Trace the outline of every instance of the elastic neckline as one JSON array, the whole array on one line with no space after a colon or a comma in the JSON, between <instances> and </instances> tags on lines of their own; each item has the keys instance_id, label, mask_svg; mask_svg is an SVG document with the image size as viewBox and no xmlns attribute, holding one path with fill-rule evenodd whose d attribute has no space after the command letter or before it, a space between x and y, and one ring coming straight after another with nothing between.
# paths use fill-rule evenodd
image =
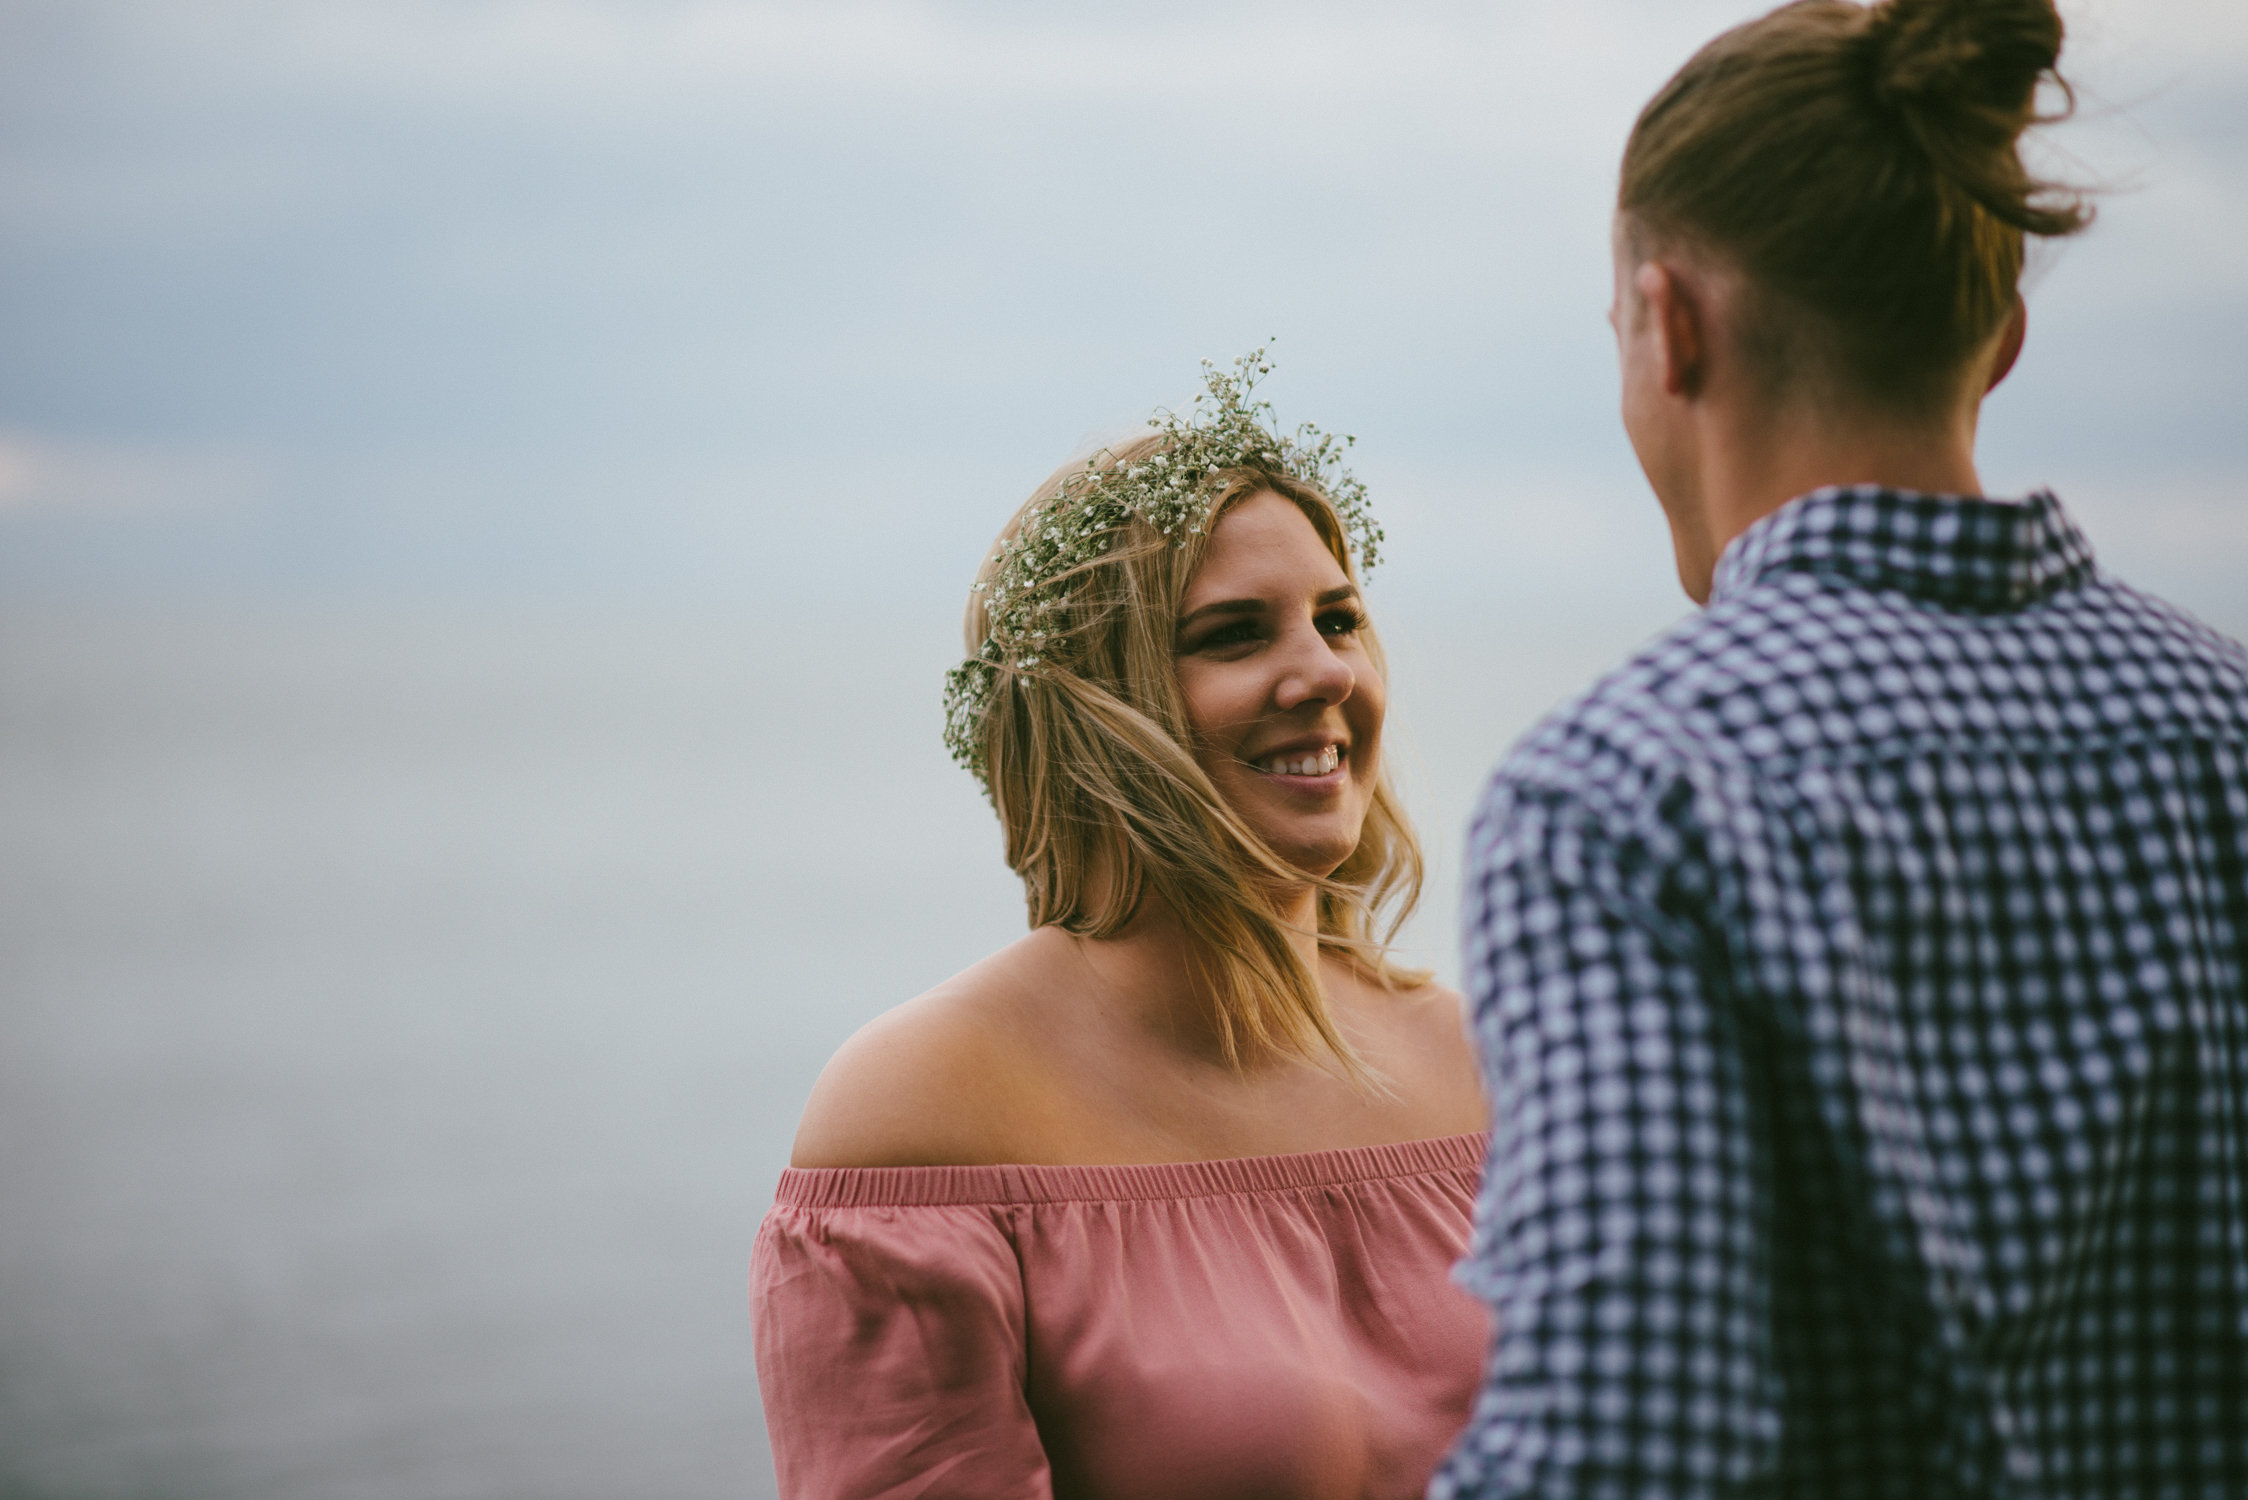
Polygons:
<instances>
[{"instance_id":1,"label":"elastic neckline","mask_svg":"<svg viewBox=\"0 0 2248 1500\"><path fill-rule=\"evenodd\" d=\"M1480 1168L1488 1137L1481 1133L1296 1154L1175 1163L1089 1166L999 1165L784 1169L776 1194L777 1204L795 1207L836 1207L1056 1203L1067 1202L1178 1199L1264 1193Z\"/></svg>"}]
</instances>

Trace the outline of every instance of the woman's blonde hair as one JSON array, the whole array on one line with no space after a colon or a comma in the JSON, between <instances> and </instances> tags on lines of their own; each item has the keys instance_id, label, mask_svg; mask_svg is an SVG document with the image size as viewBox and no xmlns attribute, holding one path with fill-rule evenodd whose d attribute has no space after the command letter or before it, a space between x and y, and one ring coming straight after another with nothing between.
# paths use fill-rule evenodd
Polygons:
<instances>
[{"instance_id":1,"label":"woman's blonde hair","mask_svg":"<svg viewBox=\"0 0 2248 1500\"><path fill-rule=\"evenodd\" d=\"M1206 519L1174 540L1137 516L1126 519L1103 552L1056 579L1050 627L1035 662L997 672L980 736L984 773L1005 834L1005 859L1023 880L1030 922L1098 939L1123 931L1150 892L1162 900L1195 942L1213 998L1219 1046L1235 1066L1264 1048L1329 1062L1361 1083L1371 1076L1333 1022L1316 975L1293 948L1272 896L1278 886L1316 883L1318 944L1388 989L1415 987L1430 976L1394 964L1387 946L1420 897L1422 852L1385 769L1378 777L1358 844L1341 865L1322 879L1290 866L1227 804L1201 765L1175 667L1176 622L1181 602L1225 511L1256 494L1272 492L1299 507L1348 577L1356 578L1342 520L1322 490L1275 467L1254 465L1223 471L1205 480ZM992 628L985 585L1026 520L1087 465L1072 461L1041 485L1007 525L969 600L964 628L968 655L976 658ZM1120 445L1093 460L1097 470L1132 465L1161 449L1168 439L1159 431ZM1377 672L1388 675L1380 643L1368 627L1360 637Z\"/></svg>"}]
</instances>

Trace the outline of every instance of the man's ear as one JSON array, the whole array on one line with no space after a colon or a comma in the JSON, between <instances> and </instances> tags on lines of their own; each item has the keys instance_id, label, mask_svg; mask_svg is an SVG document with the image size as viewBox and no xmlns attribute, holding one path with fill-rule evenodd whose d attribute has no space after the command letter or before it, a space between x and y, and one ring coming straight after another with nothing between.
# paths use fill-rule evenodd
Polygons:
<instances>
[{"instance_id":1,"label":"man's ear","mask_svg":"<svg viewBox=\"0 0 2248 1500\"><path fill-rule=\"evenodd\" d=\"M1699 395L1705 375L1707 347L1704 313L1692 285L1669 264L1652 259L1640 264L1633 282L1644 306L1661 364L1663 388L1667 394L1693 399Z\"/></svg>"},{"instance_id":2,"label":"man's ear","mask_svg":"<svg viewBox=\"0 0 2248 1500\"><path fill-rule=\"evenodd\" d=\"M2026 335L2026 303L2017 292L2012 310L2001 333L1985 389L1985 394L1996 387L2011 371L2019 357Z\"/></svg>"}]
</instances>

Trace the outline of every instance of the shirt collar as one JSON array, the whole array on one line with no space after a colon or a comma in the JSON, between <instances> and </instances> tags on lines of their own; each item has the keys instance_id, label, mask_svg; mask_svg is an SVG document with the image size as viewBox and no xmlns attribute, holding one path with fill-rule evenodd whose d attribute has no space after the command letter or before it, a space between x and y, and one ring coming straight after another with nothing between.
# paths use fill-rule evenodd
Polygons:
<instances>
[{"instance_id":1,"label":"shirt collar","mask_svg":"<svg viewBox=\"0 0 2248 1500\"><path fill-rule=\"evenodd\" d=\"M2050 491L2037 491L2018 503L1863 486L1824 488L1793 500L1749 527L1728 545L1715 567L1710 602L1745 591L1770 575L1787 570L1841 578L1867 588L1896 590L1948 607L1986 612L2020 608L2092 578L2093 550Z\"/></svg>"}]
</instances>

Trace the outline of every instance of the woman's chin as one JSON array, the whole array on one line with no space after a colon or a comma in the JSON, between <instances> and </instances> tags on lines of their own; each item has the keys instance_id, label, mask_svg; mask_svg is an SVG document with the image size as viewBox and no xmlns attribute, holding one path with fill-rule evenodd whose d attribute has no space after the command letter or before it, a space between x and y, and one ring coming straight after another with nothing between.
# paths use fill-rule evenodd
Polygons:
<instances>
[{"instance_id":1,"label":"woman's chin","mask_svg":"<svg viewBox=\"0 0 2248 1500\"><path fill-rule=\"evenodd\" d=\"M1309 797L1295 787L1271 785L1275 782L1311 781L1315 778L1276 778L1259 775L1247 784L1220 782L1221 790L1265 845L1292 867L1303 871L1311 878L1326 878L1359 847L1370 799L1356 784L1344 779L1339 786L1320 786L1316 797Z\"/></svg>"},{"instance_id":2,"label":"woman's chin","mask_svg":"<svg viewBox=\"0 0 2248 1500\"><path fill-rule=\"evenodd\" d=\"M1349 858L1360 842L1361 828L1353 825L1346 830L1259 829L1269 847L1290 865L1314 879L1326 879Z\"/></svg>"}]
</instances>

